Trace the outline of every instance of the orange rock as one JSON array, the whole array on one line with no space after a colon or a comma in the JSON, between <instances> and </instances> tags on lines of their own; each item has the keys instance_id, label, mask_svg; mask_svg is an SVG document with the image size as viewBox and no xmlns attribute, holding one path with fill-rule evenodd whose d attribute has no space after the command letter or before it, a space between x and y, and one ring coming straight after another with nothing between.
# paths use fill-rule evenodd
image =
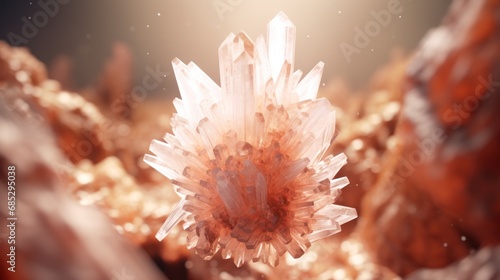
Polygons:
<instances>
[{"instance_id":1,"label":"orange rock","mask_svg":"<svg viewBox=\"0 0 500 280\"><path fill-rule=\"evenodd\" d=\"M497 93L500 82L500 51L499 20L496 15L500 10L500 1L474 1L460 0L454 2L442 25L428 34L410 65L405 90L404 106L397 130L397 147L391 157L392 162L386 169L377 186L365 196L362 207L363 221L357 230L376 261L401 275L405 275L421 267L443 267L466 256L471 251L486 245L500 243L500 191L498 184L500 177L498 161L500 150L497 144L500 139L500 124L495 113L500 109L500 97Z\"/></svg>"},{"instance_id":2,"label":"orange rock","mask_svg":"<svg viewBox=\"0 0 500 280\"><path fill-rule=\"evenodd\" d=\"M9 110L15 111L26 119L36 122L48 124L57 136L58 145L65 153L71 162L76 163L85 158L95 161L99 161L111 153L113 149L108 137L114 125L104 117L95 105L88 102L77 93L62 91L59 84L52 80L47 80L45 66L31 55L25 48L12 48L0 41L0 100L6 104Z\"/></svg>"}]
</instances>

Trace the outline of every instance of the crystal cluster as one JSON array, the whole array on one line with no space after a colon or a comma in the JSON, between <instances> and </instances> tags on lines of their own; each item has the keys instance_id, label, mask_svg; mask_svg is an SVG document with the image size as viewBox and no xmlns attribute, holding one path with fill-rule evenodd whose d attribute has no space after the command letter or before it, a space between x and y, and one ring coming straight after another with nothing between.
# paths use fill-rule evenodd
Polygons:
<instances>
[{"instance_id":1,"label":"crystal cluster","mask_svg":"<svg viewBox=\"0 0 500 280\"><path fill-rule=\"evenodd\" d=\"M301 81L302 71L294 71L295 27L284 13L279 13L268 25L267 43L263 36L259 36L254 43L244 32L229 35L219 48L221 87L214 82L192 62L187 65L177 59L172 60L182 99L174 99L177 112L172 119L173 134L165 134L165 142L153 140L150 149L156 156L146 155L144 160L172 181L181 200L156 235L160 241L181 221L188 234L187 245L205 259L209 259L220 250L223 258L233 258L237 267L248 261L260 261L275 266L286 251L294 258L301 257L313 242L339 232L340 225L357 217L355 209L333 204L341 189L349 183L347 178L332 179L347 160L344 154L323 157L334 136L335 114L326 98L316 99L324 64L320 62Z\"/></svg>"}]
</instances>

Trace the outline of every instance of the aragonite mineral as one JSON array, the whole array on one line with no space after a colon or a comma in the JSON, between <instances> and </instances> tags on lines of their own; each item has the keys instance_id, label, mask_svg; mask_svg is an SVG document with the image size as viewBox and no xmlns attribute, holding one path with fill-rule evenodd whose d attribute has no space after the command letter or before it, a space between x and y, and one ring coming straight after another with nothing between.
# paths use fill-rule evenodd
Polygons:
<instances>
[{"instance_id":1,"label":"aragonite mineral","mask_svg":"<svg viewBox=\"0 0 500 280\"><path fill-rule=\"evenodd\" d=\"M261 36L254 42L244 33L230 34L219 47L221 86L217 85L192 62L186 65L176 58L172 62L182 99L173 100L177 111L172 120L173 135L165 134L165 142L154 140L149 148L156 156L146 155L144 160L172 181L181 200L158 233L157 238L162 240L175 225L184 220L184 227L188 232L188 247L193 248L203 258L210 259L221 249L223 258L233 258L237 267L248 261L260 261L275 266L286 251L294 258L300 257L315 241L339 232L339 226L357 217L355 209L333 204L341 189L348 184L347 178L333 178L347 160L344 154L324 156L334 136L335 113L327 99L316 99L324 64L320 61L301 81L302 71L294 71L295 27L284 13L280 13L269 23L267 41Z\"/></svg>"}]
</instances>

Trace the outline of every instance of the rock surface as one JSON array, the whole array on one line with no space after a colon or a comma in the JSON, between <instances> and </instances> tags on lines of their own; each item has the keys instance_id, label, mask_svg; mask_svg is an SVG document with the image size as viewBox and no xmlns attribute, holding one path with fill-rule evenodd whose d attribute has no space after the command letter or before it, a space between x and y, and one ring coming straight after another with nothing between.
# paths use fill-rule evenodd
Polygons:
<instances>
[{"instance_id":1,"label":"rock surface","mask_svg":"<svg viewBox=\"0 0 500 280\"><path fill-rule=\"evenodd\" d=\"M498 91L500 76L500 35L499 1L459 1L454 2L442 25L429 33L423 41L409 67L404 90L404 103L396 134L398 144L384 173L373 190L368 193L363 200L362 210L365 215L357 231L378 263L388 267L398 274L404 275L423 267L433 268L442 267L465 257L471 252L479 248L500 243L500 191L498 184L500 177L498 160L500 153L497 143L500 139L500 124L495 113L500 109L500 98Z\"/></svg>"}]
</instances>

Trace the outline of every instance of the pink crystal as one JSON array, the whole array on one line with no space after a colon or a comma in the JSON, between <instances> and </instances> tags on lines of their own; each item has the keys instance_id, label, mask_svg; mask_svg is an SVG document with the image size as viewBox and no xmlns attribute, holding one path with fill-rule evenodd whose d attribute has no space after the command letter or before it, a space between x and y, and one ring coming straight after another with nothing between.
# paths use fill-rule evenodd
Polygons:
<instances>
[{"instance_id":1,"label":"pink crystal","mask_svg":"<svg viewBox=\"0 0 500 280\"><path fill-rule=\"evenodd\" d=\"M193 248L203 259L209 259L220 250L223 258L233 258L237 267L248 261L260 261L275 266L286 251L294 258L301 257L313 242L339 232L341 225L357 217L355 209L333 204L341 189L348 184L347 178L332 179L347 160L344 154L322 158L334 135L335 115L327 99L316 99L324 64L320 62L301 81L302 71L294 71L295 27L284 13L279 13L268 25L267 45L262 35L254 42L244 33L230 34L219 48L221 87L215 83L192 62L186 65L177 58L172 62L182 99L173 100L177 112L172 119L173 134L166 134L165 142L153 141L150 149L156 156L146 155L144 160L172 181L181 200L156 235L160 242L179 222L184 221L184 229L188 231L188 247Z\"/></svg>"}]
</instances>

